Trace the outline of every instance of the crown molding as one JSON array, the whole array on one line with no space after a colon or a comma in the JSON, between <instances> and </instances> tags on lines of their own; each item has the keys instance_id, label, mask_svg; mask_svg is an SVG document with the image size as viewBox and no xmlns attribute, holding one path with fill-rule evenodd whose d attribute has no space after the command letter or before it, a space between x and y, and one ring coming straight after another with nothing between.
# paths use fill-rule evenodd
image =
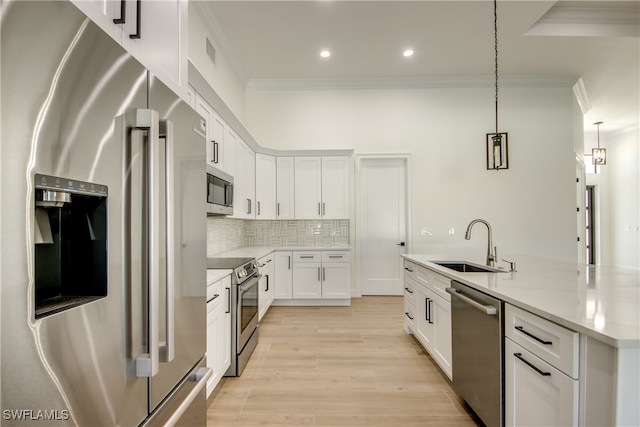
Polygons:
<instances>
[{"instance_id":1,"label":"crown molding","mask_svg":"<svg viewBox=\"0 0 640 427\"><path fill-rule=\"evenodd\" d=\"M409 78L356 78L334 79L250 79L247 85L247 90L341 90L364 89L392 89L415 88L462 88L495 87L495 76L435 76L433 77ZM580 80L580 76L504 76L499 79L499 87L573 87Z\"/></svg>"}]
</instances>

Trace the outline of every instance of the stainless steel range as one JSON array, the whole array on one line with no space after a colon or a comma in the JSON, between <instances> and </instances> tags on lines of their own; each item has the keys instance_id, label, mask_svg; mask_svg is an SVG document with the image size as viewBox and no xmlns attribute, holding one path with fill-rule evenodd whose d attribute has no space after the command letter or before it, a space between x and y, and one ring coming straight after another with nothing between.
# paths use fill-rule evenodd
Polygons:
<instances>
[{"instance_id":1,"label":"stainless steel range","mask_svg":"<svg viewBox=\"0 0 640 427\"><path fill-rule=\"evenodd\" d=\"M240 376L258 342L258 284L261 276L258 272L257 264L255 258L209 258L207 262L207 269L233 269L230 297L231 323L231 364L224 376Z\"/></svg>"}]
</instances>

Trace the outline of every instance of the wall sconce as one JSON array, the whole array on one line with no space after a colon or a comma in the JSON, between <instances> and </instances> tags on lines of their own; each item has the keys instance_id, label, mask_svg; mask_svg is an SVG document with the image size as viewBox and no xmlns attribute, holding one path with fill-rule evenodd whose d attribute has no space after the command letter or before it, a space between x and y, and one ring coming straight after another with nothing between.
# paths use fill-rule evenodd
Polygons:
<instances>
[{"instance_id":1,"label":"wall sconce","mask_svg":"<svg viewBox=\"0 0 640 427\"><path fill-rule=\"evenodd\" d=\"M593 124L597 126L597 148L592 148L592 163L595 165L606 165L606 149L600 148L599 133L599 127L603 122L600 121Z\"/></svg>"},{"instance_id":2,"label":"wall sconce","mask_svg":"<svg viewBox=\"0 0 640 427\"><path fill-rule=\"evenodd\" d=\"M486 134L486 166L488 170L501 170L508 169L508 134L499 132L498 121L498 38L497 15L497 0L494 0L494 33L495 67L495 133L490 133Z\"/></svg>"},{"instance_id":3,"label":"wall sconce","mask_svg":"<svg viewBox=\"0 0 640 427\"><path fill-rule=\"evenodd\" d=\"M490 133L486 134L486 164L487 170L497 170L508 169L508 133Z\"/></svg>"}]
</instances>

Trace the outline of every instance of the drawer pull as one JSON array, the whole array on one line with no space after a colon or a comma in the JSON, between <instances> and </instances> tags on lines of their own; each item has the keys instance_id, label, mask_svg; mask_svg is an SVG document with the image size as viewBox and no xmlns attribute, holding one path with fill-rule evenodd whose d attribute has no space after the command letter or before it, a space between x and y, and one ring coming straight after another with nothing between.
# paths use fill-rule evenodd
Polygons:
<instances>
[{"instance_id":1,"label":"drawer pull","mask_svg":"<svg viewBox=\"0 0 640 427\"><path fill-rule=\"evenodd\" d=\"M307 256L303 255L304 256L300 256L300 258L307 259L312 259L315 257L312 255Z\"/></svg>"},{"instance_id":2,"label":"drawer pull","mask_svg":"<svg viewBox=\"0 0 640 427\"><path fill-rule=\"evenodd\" d=\"M220 296L219 294L214 294L214 296L206 302L209 303L211 302Z\"/></svg>"},{"instance_id":3,"label":"drawer pull","mask_svg":"<svg viewBox=\"0 0 640 427\"><path fill-rule=\"evenodd\" d=\"M414 320L414 318L407 312L405 312L405 314L410 320Z\"/></svg>"},{"instance_id":4,"label":"drawer pull","mask_svg":"<svg viewBox=\"0 0 640 427\"><path fill-rule=\"evenodd\" d=\"M554 344L550 341L544 340L524 330L523 326L515 326L515 329L524 334L530 337L544 345L551 345Z\"/></svg>"},{"instance_id":5,"label":"drawer pull","mask_svg":"<svg viewBox=\"0 0 640 427\"><path fill-rule=\"evenodd\" d=\"M404 268L404 269L409 272L413 272L413 270L407 267Z\"/></svg>"},{"instance_id":6,"label":"drawer pull","mask_svg":"<svg viewBox=\"0 0 640 427\"><path fill-rule=\"evenodd\" d=\"M407 287L403 288L409 293L413 294L413 293L412 289L411 289Z\"/></svg>"},{"instance_id":7,"label":"drawer pull","mask_svg":"<svg viewBox=\"0 0 640 427\"><path fill-rule=\"evenodd\" d=\"M521 361L533 369L541 375L544 376L551 376L551 372L545 372L541 370L537 367L528 361L523 358L521 353L514 353L514 356Z\"/></svg>"},{"instance_id":8,"label":"drawer pull","mask_svg":"<svg viewBox=\"0 0 640 427\"><path fill-rule=\"evenodd\" d=\"M343 258L343 255L329 255L329 258Z\"/></svg>"}]
</instances>

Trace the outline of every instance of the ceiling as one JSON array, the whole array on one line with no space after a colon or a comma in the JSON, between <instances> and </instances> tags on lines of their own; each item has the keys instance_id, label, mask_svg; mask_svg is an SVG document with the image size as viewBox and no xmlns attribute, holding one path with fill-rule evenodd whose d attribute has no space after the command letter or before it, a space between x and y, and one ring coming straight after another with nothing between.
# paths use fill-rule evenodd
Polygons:
<instances>
[{"instance_id":1,"label":"ceiling","mask_svg":"<svg viewBox=\"0 0 640 427\"><path fill-rule=\"evenodd\" d=\"M365 81L370 84L452 78L458 81L484 79L484 84L492 84L494 72L493 2L484 0L466 1L274 1L200 1L198 6L210 28L211 33L241 80L251 87L266 82L295 82L298 86L327 79L353 83ZM499 74L503 82L546 79L566 82L581 77L588 111L585 117L585 128L588 132L596 121L603 121L601 133L636 126L640 120L640 1L548 1L500 0L498 4ZM401 53L411 47L416 53L407 59ZM332 51L329 58L320 58L323 48Z\"/></svg>"}]
</instances>

